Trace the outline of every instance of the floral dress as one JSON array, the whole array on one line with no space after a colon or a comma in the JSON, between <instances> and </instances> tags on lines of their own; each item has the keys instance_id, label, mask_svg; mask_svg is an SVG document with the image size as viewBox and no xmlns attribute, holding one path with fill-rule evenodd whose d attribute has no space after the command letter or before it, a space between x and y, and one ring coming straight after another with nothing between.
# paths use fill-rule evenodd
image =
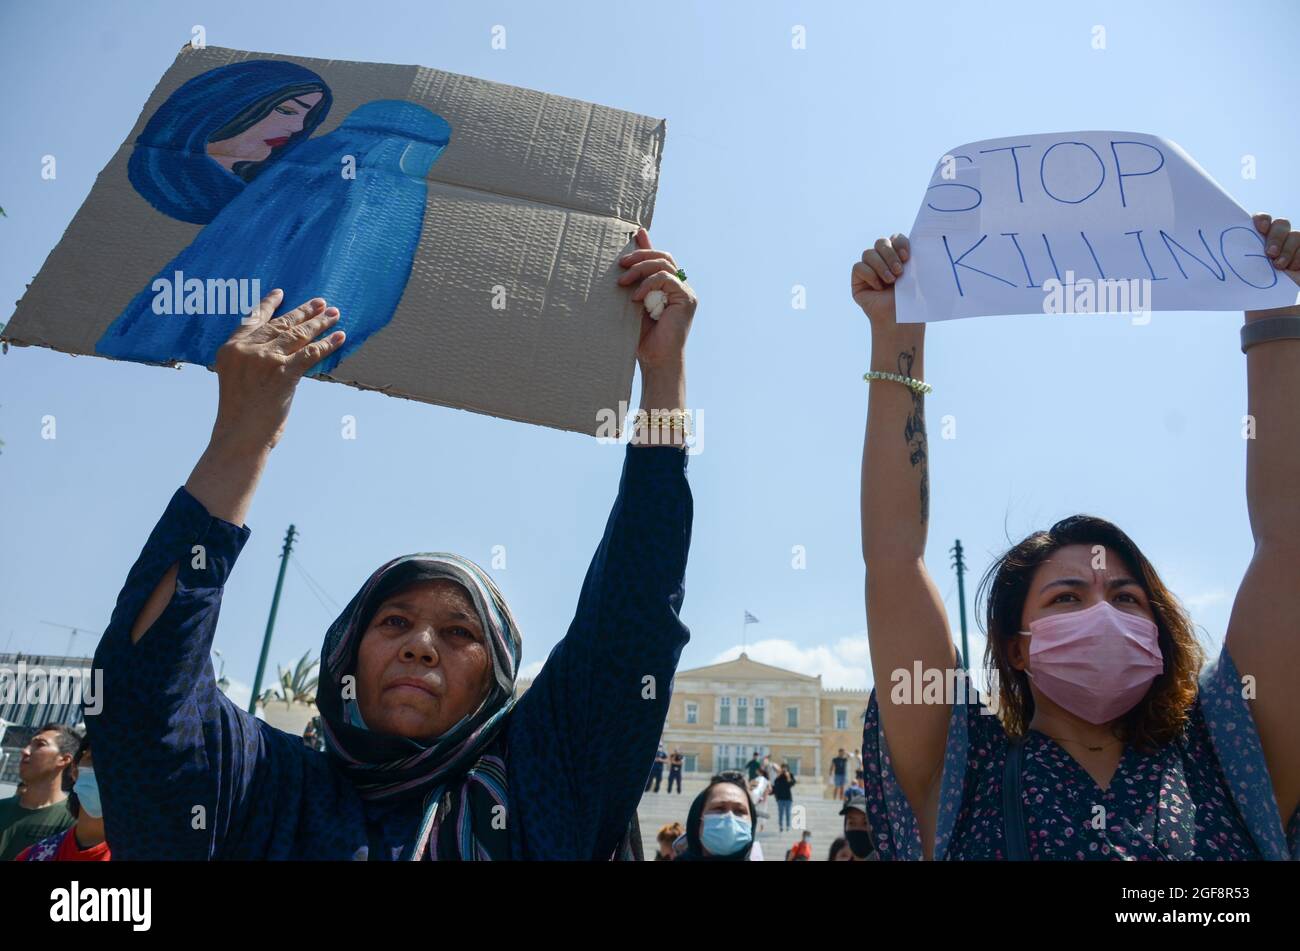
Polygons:
<instances>
[{"instance_id":1,"label":"floral dress","mask_svg":"<svg viewBox=\"0 0 1300 951\"><path fill-rule=\"evenodd\" d=\"M1240 677L1225 646L1217 662L1205 671L1183 737L1149 754L1128 746L1108 787L1103 791L1082 766L1051 738L1031 729L1024 745L1022 797L1030 860L1283 860L1300 858L1300 808L1290 817L1284 832L1257 731L1242 692ZM953 860L1005 860L1002 787L1009 740L998 718L982 705L959 697L950 719L940 793L934 858ZM922 859L921 839L914 815L895 779L873 690L865 722L863 748L869 820L882 860Z\"/></svg>"}]
</instances>

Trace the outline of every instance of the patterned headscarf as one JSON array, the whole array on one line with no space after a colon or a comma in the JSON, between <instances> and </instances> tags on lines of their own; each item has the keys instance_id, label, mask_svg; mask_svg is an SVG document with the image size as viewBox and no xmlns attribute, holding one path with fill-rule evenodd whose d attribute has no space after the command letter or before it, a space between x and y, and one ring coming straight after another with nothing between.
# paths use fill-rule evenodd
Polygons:
<instances>
[{"instance_id":1,"label":"patterned headscarf","mask_svg":"<svg viewBox=\"0 0 1300 951\"><path fill-rule=\"evenodd\" d=\"M503 595L479 565L450 553L419 553L396 558L375 571L328 630L322 651L322 670L317 699L328 753L337 759L364 800L380 800L423 793L425 810L418 834L402 858L483 860L508 857L509 845L501 817L507 804L504 750L498 735L514 703L515 684L521 653L521 635ZM430 743L371 731L361 718L355 702L357 657L360 640L379 605L399 589L427 580L449 580L458 583L469 596L486 638L492 674L489 691L480 707Z\"/></svg>"}]
</instances>

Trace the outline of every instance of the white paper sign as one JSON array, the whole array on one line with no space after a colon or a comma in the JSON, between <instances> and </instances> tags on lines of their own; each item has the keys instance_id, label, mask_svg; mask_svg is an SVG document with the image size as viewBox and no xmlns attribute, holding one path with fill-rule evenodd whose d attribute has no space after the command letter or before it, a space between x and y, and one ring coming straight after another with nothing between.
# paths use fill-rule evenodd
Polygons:
<instances>
[{"instance_id":1,"label":"white paper sign","mask_svg":"<svg viewBox=\"0 0 1300 951\"><path fill-rule=\"evenodd\" d=\"M1182 148L1165 139L1137 133L1096 131L1032 135L983 141L956 148L939 160L910 234L912 258L896 286L896 311L899 322L925 322L983 315L1050 313L1144 313L1175 310L1245 310L1287 306L1297 302L1296 286L1264 256L1264 241L1246 212Z\"/></svg>"}]
</instances>

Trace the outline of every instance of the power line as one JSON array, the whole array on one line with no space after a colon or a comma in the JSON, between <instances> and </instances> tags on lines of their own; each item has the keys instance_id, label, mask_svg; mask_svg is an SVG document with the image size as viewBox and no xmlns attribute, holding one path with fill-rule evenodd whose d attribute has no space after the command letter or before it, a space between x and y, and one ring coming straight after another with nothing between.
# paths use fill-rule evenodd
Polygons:
<instances>
[{"instance_id":1,"label":"power line","mask_svg":"<svg viewBox=\"0 0 1300 951\"><path fill-rule=\"evenodd\" d=\"M291 560L304 582L307 589L321 606L323 611L332 618L336 616L339 612L335 612L331 615L331 610L313 584L311 580L296 558L291 559Z\"/></svg>"},{"instance_id":2,"label":"power line","mask_svg":"<svg viewBox=\"0 0 1300 951\"><path fill-rule=\"evenodd\" d=\"M331 596L326 588L318 582L314 578L302 564L297 554L293 552L291 559L295 566L311 589L318 595L318 599L323 598L322 606L326 606L328 611L331 607L335 615L342 613L342 606ZM324 601L329 601L329 606L324 605Z\"/></svg>"}]
</instances>

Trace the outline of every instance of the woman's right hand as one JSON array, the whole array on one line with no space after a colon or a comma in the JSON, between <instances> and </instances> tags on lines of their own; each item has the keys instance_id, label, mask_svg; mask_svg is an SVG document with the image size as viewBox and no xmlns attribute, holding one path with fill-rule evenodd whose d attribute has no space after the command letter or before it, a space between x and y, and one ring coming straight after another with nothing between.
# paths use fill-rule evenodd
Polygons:
<instances>
[{"instance_id":1,"label":"woman's right hand","mask_svg":"<svg viewBox=\"0 0 1300 951\"><path fill-rule=\"evenodd\" d=\"M236 525L243 525L269 454L282 436L297 384L310 369L343 344L345 334L338 330L321 339L316 337L338 322L339 312L320 298L313 299L278 317L271 318L284 295L278 288L267 295L218 351L215 366L219 381L218 413L209 444L184 487L214 516Z\"/></svg>"},{"instance_id":2,"label":"woman's right hand","mask_svg":"<svg viewBox=\"0 0 1300 951\"><path fill-rule=\"evenodd\" d=\"M219 380L219 404L211 442L230 451L255 453L274 448L282 435L297 384L310 369L342 345L345 335L339 330L322 339L315 339L339 320L339 311L317 297L276 318L271 316L284 297L282 290L274 289L266 296L217 352L215 367Z\"/></svg>"},{"instance_id":3,"label":"woman's right hand","mask_svg":"<svg viewBox=\"0 0 1300 951\"><path fill-rule=\"evenodd\" d=\"M864 251L859 262L853 264L851 282L853 298L869 317L874 328L895 324L895 300L894 287L910 257L910 245L907 237L900 233L890 238L879 238L873 247Z\"/></svg>"}]
</instances>

